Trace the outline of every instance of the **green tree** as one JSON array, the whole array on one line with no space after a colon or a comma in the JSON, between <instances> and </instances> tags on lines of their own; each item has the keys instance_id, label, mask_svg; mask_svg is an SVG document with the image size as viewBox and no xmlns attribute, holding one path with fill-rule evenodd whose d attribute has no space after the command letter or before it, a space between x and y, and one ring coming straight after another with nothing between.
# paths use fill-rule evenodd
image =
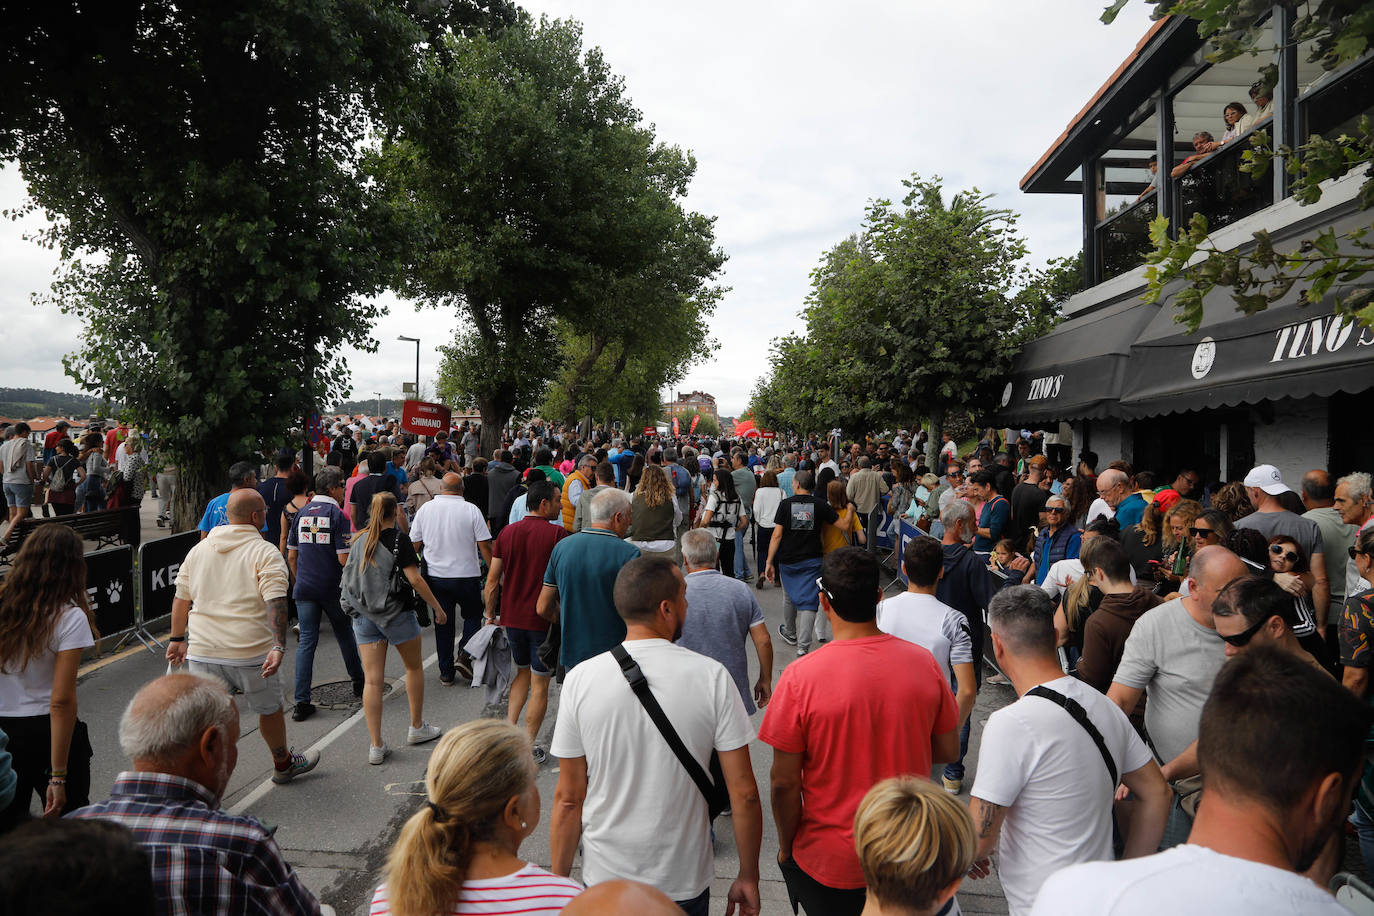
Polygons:
<instances>
[{"instance_id":1,"label":"green tree","mask_svg":"<svg viewBox=\"0 0 1374 916\"><path fill-rule=\"evenodd\" d=\"M390 256L403 245L403 226L358 174L370 116L404 102L417 51L442 31L487 23L485 11L461 1L421 17L388 0L253 0L221 6L152 1L29 4L7 12L5 37L0 39L0 159L17 161L33 201L52 221L39 241L60 251L63 265L47 301L84 319L84 339L65 367L84 389L124 402L128 418L156 431L181 473L175 504L175 528L192 525L208 497L222 488L227 463L283 437L314 405L345 393L347 372L336 355L344 344L365 344L377 307L368 301L391 275Z\"/></svg>"},{"instance_id":2,"label":"green tree","mask_svg":"<svg viewBox=\"0 0 1374 916\"><path fill-rule=\"evenodd\" d=\"M696 410L690 410L678 415L680 436L686 437L694 419L700 417L694 435L702 436L717 437L721 434L721 428L717 419L711 415L702 413ZM669 418L669 424L671 429L671 418Z\"/></svg>"},{"instance_id":3,"label":"green tree","mask_svg":"<svg viewBox=\"0 0 1374 916\"><path fill-rule=\"evenodd\" d=\"M425 305L459 309L467 332L444 353L439 389L447 397L475 401L483 419L482 452L490 453L511 414L537 408L560 369L560 344L585 335L588 372L621 334L661 303L710 305L716 295L708 285L724 259L711 240L712 220L684 210L680 201L695 170L695 160L678 149L658 143L598 50L583 51L580 28L575 23L525 18L498 36L452 37L422 62L423 90L415 106L387 126L388 138L372 167L387 193L421 225L425 242L409 250L401 277L402 290ZM581 409L583 378L575 373L568 408Z\"/></svg>"},{"instance_id":4,"label":"green tree","mask_svg":"<svg viewBox=\"0 0 1374 916\"><path fill-rule=\"evenodd\" d=\"M1258 313L1299 287L1301 304L1318 303L1335 290L1335 311L1374 328L1374 286L1360 282L1374 267L1374 245L1368 224L1339 234L1329 227L1299 241L1294 250L1277 251L1267 231L1256 232L1253 250L1219 249L1209 237L1209 223L1203 215L1185 215L1186 225L1171 239L1167 220L1160 216L1151 225L1150 237L1155 249L1147 258L1148 301L1156 303L1171 283L1182 277L1187 284L1173 299L1177 320L1194 332L1202 322L1204 297L1216 287L1229 288L1237 307L1246 314ZM1255 132L1241 168L1261 177L1272 167L1283 167L1293 179L1293 197L1304 203L1313 203L1322 197L1322 182L1363 169L1366 178L1357 197L1362 211L1374 207L1374 123L1364 116L1354 134L1329 139L1313 134L1296 148L1283 145L1273 149L1267 131ZM1221 62L1244 56L1273 58L1272 34L1267 18L1273 5L1239 0L1150 0L1155 19L1174 14L1197 20L1199 35L1208 39L1210 61ZM1309 59L1330 72L1363 55L1374 43L1374 2L1293 4L1296 19L1289 41L1312 41ZM1258 66L1259 77L1271 86L1278 84L1277 66L1271 62ZM1109 24L1129 0L1115 0L1101 18Z\"/></svg>"},{"instance_id":5,"label":"green tree","mask_svg":"<svg viewBox=\"0 0 1374 916\"><path fill-rule=\"evenodd\" d=\"M869 206L863 230L829 251L813 274L805 311L806 333L774 341L773 375L756 387L751 408L762 423L803 431L840 427L849 431L869 431L899 425L918 415L931 418L931 440L936 444L948 410L974 411L992 406L999 388L1024 342L1048 330L1058 318L1058 304L1073 285L1067 276L1073 259L1058 260L1041 272L1024 266L1026 247L1015 230L1016 214L989 206L989 196L974 189L947 197L941 181L911 178L901 207L882 199Z\"/></svg>"}]
</instances>

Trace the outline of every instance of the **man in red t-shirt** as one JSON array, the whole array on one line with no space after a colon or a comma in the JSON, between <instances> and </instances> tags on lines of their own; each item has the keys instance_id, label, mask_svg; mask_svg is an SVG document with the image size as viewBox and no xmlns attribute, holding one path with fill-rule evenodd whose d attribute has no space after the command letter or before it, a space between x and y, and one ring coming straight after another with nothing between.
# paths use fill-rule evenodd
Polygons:
<instances>
[{"instance_id":1,"label":"man in red t-shirt","mask_svg":"<svg viewBox=\"0 0 1374 916\"><path fill-rule=\"evenodd\" d=\"M128 437L128 427L121 421L117 426L106 433L104 443L106 461L112 464L115 463L118 446Z\"/></svg>"},{"instance_id":2,"label":"man in red t-shirt","mask_svg":"<svg viewBox=\"0 0 1374 916\"><path fill-rule=\"evenodd\" d=\"M879 563L863 549L850 547L827 554L822 567L819 602L835 633L832 642L790 664L783 672L759 732L759 739L775 748L770 785L779 843L778 861L794 903L800 903L808 914L860 914L865 902L865 880L854 845L853 824L857 808L867 791L880 780L905 774L928 778L934 763L954 761L959 755L958 708L947 678L927 649L880 631L875 622L881 592Z\"/></svg>"},{"instance_id":3,"label":"man in red t-shirt","mask_svg":"<svg viewBox=\"0 0 1374 916\"><path fill-rule=\"evenodd\" d=\"M533 745L547 711L549 680L552 672L539 661L538 653L551 624L539 616L536 609L550 555L558 541L570 533L561 526L548 524L551 519L558 519L561 512L558 491L550 481L539 481L530 485L526 496L528 512L521 521L503 528L493 543L491 563L485 589L486 623L496 623L499 604L500 623L505 629L516 671L511 686L507 720L515 725L527 699L526 729ZM534 755L537 762L543 763L546 751L536 744Z\"/></svg>"},{"instance_id":4,"label":"man in red t-shirt","mask_svg":"<svg viewBox=\"0 0 1374 916\"><path fill-rule=\"evenodd\" d=\"M65 420L59 420L53 429L46 434L44 441L44 464L52 458L55 454L58 443L63 439L67 438L69 425Z\"/></svg>"}]
</instances>

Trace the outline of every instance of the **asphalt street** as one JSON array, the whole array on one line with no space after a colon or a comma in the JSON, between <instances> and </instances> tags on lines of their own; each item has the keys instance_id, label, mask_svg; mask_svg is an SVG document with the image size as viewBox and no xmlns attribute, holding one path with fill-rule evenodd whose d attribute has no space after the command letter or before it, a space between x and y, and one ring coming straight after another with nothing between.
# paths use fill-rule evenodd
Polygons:
<instances>
[{"instance_id":1,"label":"asphalt street","mask_svg":"<svg viewBox=\"0 0 1374 916\"><path fill-rule=\"evenodd\" d=\"M433 744L411 747L405 744L407 720L401 662L394 652L387 665L392 688L384 704L384 736L394 752L383 766L367 764L368 738L360 707L354 705L338 650L330 634L322 632L314 672L314 685L344 682L331 692L341 702L298 724L287 719L289 741L296 749L317 748L323 755L318 769L285 786L272 785L270 755L257 733L257 717L244 714L238 764L222 806L228 811L247 813L277 827L276 839L306 885L341 915L365 914L381 865L402 824L421 804L426 763ZM92 800L102 799L125 762L117 744L117 725L125 704L142 684L166 672L166 662L136 643L132 648L84 664L78 687L79 716L88 723L94 750ZM503 715L505 705L485 707L482 689L439 685L431 630L426 630L425 718L445 728L482 716ZM777 839L767 800L771 749L755 741L750 750L765 811L761 887L764 914L780 916L791 911L776 863ZM718 820L711 913L724 913L724 896L737 871L737 854L727 819ZM538 783L544 809L541 825L520 850L524 859L547 866L550 860L546 813L557 777L557 761L551 758L541 769ZM997 878L966 882L958 895L962 911L971 915L1008 912ZM980 693L963 797L972 781L981 726L991 712L1015 699L1010 687L985 685ZM796 653L776 636L783 612L781 591L770 587L756 592L774 638L775 678ZM540 742L547 747L557 712L558 690L555 685ZM152 499L144 500L145 537L158 537L168 533L153 526ZM281 666L289 700L294 674L294 651ZM757 676L756 661L750 648L751 680ZM676 815L665 806L665 825ZM763 712L753 717L756 728Z\"/></svg>"}]
</instances>

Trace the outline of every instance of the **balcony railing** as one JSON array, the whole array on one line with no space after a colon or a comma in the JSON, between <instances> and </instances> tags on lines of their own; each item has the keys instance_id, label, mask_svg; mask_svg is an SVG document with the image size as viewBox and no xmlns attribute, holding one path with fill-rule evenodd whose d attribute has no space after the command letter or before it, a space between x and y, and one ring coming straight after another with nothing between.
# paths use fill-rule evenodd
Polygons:
<instances>
[{"instance_id":1,"label":"balcony railing","mask_svg":"<svg viewBox=\"0 0 1374 916\"><path fill-rule=\"evenodd\" d=\"M1273 180L1268 174L1257 178L1240 169L1243 153L1250 145L1245 136L1224 145L1221 150L1197 162L1175 182L1179 226L1186 226L1195 212L1207 217L1209 229L1214 231L1273 204Z\"/></svg>"},{"instance_id":2,"label":"balcony railing","mask_svg":"<svg viewBox=\"0 0 1374 916\"><path fill-rule=\"evenodd\" d=\"M1148 232L1149 224L1157 215L1157 194L1151 191L1147 196L1123 210L1110 215L1096 226L1097 248L1099 263L1098 276L1102 282L1141 265L1150 247Z\"/></svg>"}]
</instances>

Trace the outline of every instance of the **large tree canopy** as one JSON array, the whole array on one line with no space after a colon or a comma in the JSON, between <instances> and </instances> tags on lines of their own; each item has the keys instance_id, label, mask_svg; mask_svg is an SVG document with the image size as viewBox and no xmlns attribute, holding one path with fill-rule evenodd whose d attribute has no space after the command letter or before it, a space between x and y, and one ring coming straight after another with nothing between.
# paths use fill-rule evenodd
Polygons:
<instances>
[{"instance_id":1,"label":"large tree canopy","mask_svg":"<svg viewBox=\"0 0 1374 916\"><path fill-rule=\"evenodd\" d=\"M56 0L9 11L0 50L0 158L18 161L34 204L53 221L41 240L60 251L64 260L50 300L85 319L85 340L67 360L67 371L86 389L123 402L131 420L156 430L183 476L177 491L176 526L186 527L221 481L228 461L283 436L318 401L346 393L347 371L336 355L343 344L367 345L376 308L367 301L390 278L392 255L409 244L385 199L371 191L358 170L370 115L405 105L417 53L453 28L480 27L512 17L503 2L494 18L472 1L445 4L422 16L396 0L254 0L218 5L172 3L167 0Z\"/></svg>"},{"instance_id":2,"label":"large tree canopy","mask_svg":"<svg viewBox=\"0 0 1374 916\"><path fill-rule=\"evenodd\" d=\"M724 260L713 239L712 221L680 206L696 162L679 149L657 143L598 50L583 51L579 26L568 22L524 19L498 36L456 36L423 60L423 91L415 106L387 127L389 137L372 167L390 198L409 210L425 239L406 254L401 289L427 306L457 308L465 321L461 339L445 351L439 393L477 404L483 419L483 453L490 453L512 412L536 407L565 365L559 342L585 335L586 351L575 356L589 373L611 344L632 342L657 310L709 310L719 292L709 285ZM578 375L567 381L576 404L583 379Z\"/></svg>"},{"instance_id":3,"label":"large tree canopy","mask_svg":"<svg viewBox=\"0 0 1374 916\"><path fill-rule=\"evenodd\" d=\"M947 195L940 181L912 177L901 208L886 200L870 204L863 230L829 251L814 272L804 312L807 332L774 340L772 373L755 387L751 412L762 425L805 431L840 427L855 431L876 430L921 416L931 417L936 441L946 410L975 410L989 404L1024 342L1046 331L1056 319L1056 306L1064 291L1062 263L1038 274L1024 267L1025 246L1015 229L1015 214L989 206L989 196L975 190Z\"/></svg>"}]
</instances>

